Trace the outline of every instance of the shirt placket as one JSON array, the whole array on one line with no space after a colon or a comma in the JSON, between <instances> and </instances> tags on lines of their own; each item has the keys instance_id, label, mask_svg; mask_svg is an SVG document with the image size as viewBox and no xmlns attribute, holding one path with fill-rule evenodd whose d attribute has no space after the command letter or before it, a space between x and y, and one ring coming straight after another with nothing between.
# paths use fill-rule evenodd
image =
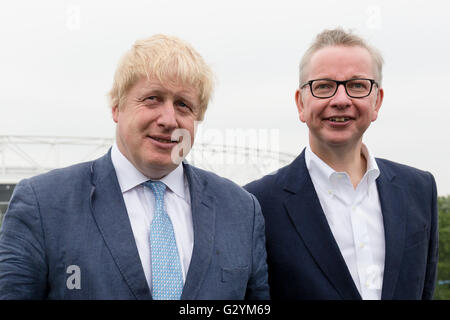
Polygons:
<instances>
[{"instance_id":1,"label":"shirt placket","mask_svg":"<svg viewBox=\"0 0 450 320\"><path fill-rule=\"evenodd\" d=\"M370 244L370 240L362 205L364 198L367 195L361 190L357 190L357 193L350 207L350 215L353 233L355 251L357 267L360 284L361 296L366 300L370 300L377 299L376 289L378 289L378 280L377 276L379 272L373 262L373 256Z\"/></svg>"}]
</instances>

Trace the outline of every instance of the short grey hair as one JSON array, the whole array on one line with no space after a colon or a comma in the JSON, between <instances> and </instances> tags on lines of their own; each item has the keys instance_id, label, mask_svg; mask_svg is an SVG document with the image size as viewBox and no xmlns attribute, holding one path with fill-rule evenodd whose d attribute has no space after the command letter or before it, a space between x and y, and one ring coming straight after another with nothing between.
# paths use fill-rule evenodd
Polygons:
<instances>
[{"instance_id":1,"label":"short grey hair","mask_svg":"<svg viewBox=\"0 0 450 320\"><path fill-rule=\"evenodd\" d=\"M314 53L323 48L333 46L343 46L354 47L356 46L364 48L369 52L372 58L376 80L381 87L382 79L382 66L384 62L383 58L379 50L369 44L361 37L351 32L347 32L340 27L329 30L325 30L318 34L313 42L301 59L299 70L299 76L300 86L306 82L305 76L307 72L308 65Z\"/></svg>"}]
</instances>

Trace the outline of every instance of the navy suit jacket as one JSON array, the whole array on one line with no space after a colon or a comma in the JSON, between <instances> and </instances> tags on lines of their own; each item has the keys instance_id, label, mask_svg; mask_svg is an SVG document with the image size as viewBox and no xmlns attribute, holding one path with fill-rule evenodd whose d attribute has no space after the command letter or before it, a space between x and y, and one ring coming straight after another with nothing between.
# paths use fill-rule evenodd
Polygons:
<instances>
[{"instance_id":1,"label":"navy suit jacket","mask_svg":"<svg viewBox=\"0 0 450 320\"><path fill-rule=\"evenodd\" d=\"M280 169L274 174L268 175L245 186L247 190L255 195L260 202L266 225L266 236L269 273L269 283L272 299L361 299L329 226L307 169L303 151L292 163ZM403 165L380 159L376 159L381 174L376 180L382 212L385 234L385 265L381 299L431 299L434 291L438 258L437 196L435 180L431 174Z\"/></svg>"},{"instance_id":2,"label":"navy suit jacket","mask_svg":"<svg viewBox=\"0 0 450 320\"><path fill-rule=\"evenodd\" d=\"M121 191L109 153L98 160L52 171L48 173L22 181L16 186L2 225L0 236L0 299L152 299L145 277ZM193 252L181 299L269 299L264 231L264 221L259 204L253 196L232 182L183 163L190 189L194 237ZM71 266L79 267L80 283L79 289L70 284L75 274Z\"/></svg>"}]
</instances>

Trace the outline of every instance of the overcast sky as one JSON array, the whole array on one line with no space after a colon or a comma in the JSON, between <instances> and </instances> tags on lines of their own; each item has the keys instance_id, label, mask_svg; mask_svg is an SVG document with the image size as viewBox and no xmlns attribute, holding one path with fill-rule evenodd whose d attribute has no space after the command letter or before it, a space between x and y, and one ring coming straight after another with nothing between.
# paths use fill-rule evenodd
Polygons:
<instances>
[{"instance_id":1,"label":"overcast sky","mask_svg":"<svg viewBox=\"0 0 450 320\"><path fill-rule=\"evenodd\" d=\"M159 33L171 34L189 41L213 68L217 79L216 90L203 124L203 129L224 130L229 129L278 130L280 150L294 154L301 152L307 142L307 127L299 121L294 100L294 93L298 84L298 66L301 56L316 35L324 29L339 26L353 30L381 50L385 60L383 85L385 92L385 99L377 121L366 132L364 141L375 156L386 158L432 172L436 178L440 195L450 194L450 124L450 41L450 5L445 1L282 1L234 1L176 1L160 0L94 1L29 0L3 3L0 12L0 135L90 136L99 137L113 137L115 127L110 115L106 98L118 60L136 39Z\"/></svg>"}]
</instances>

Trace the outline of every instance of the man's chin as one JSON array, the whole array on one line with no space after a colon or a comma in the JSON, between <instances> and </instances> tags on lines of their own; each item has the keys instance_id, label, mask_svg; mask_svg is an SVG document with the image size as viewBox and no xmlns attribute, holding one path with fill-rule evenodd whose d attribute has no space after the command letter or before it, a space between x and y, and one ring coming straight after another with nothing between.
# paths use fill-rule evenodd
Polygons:
<instances>
[{"instance_id":1,"label":"man's chin","mask_svg":"<svg viewBox=\"0 0 450 320\"><path fill-rule=\"evenodd\" d=\"M165 176L171 172L176 169L179 164L175 163L170 159L158 160L153 159L146 161L142 162L137 169L143 174L150 179L159 179Z\"/></svg>"},{"instance_id":2,"label":"man's chin","mask_svg":"<svg viewBox=\"0 0 450 320\"><path fill-rule=\"evenodd\" d=\"M352 147L357 146L360 139L356 139L353 137L350 138L346 137L340 137L338 138L330 139L326 140L327 145L333 148L338 148L336 149Z\"/></svg>"}]
</instances>

